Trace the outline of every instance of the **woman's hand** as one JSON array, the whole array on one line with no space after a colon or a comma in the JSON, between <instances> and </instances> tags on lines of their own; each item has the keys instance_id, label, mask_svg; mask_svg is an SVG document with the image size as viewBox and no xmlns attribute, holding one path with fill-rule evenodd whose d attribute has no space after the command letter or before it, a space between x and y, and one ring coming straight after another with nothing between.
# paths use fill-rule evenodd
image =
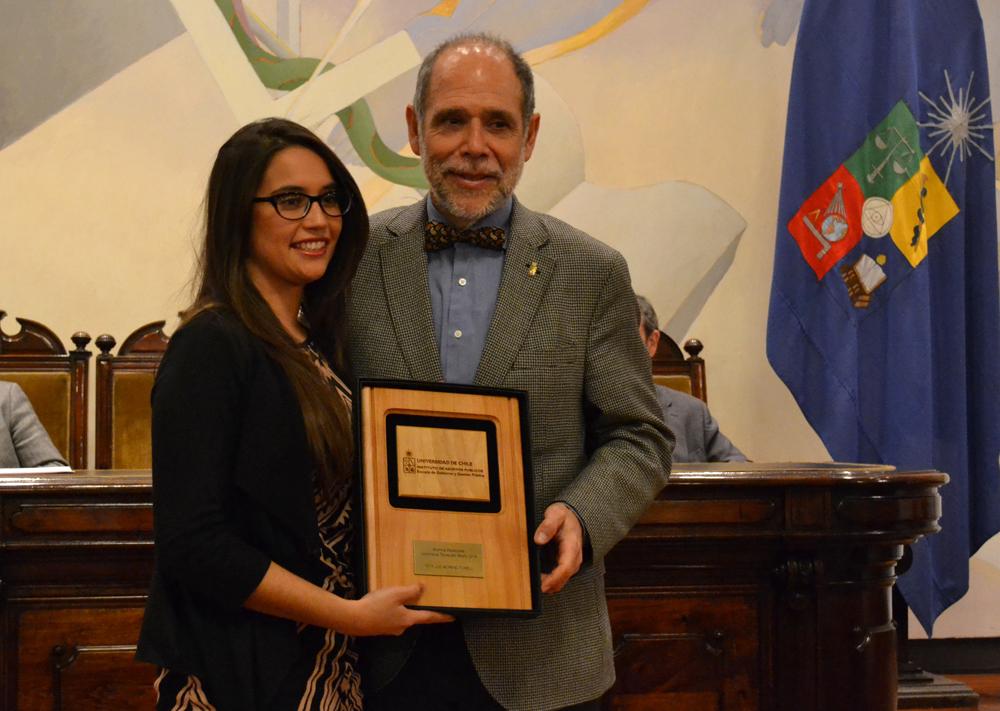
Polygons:
<instances>
[{"instance_id":1,"label":"woman's hand","mask_svg":"<svg viewBox=\"0 0 1000 711\"><path fill-rule=\"evenodd\" d=\"M452 622L454 618L446 614L425 610L411 610L404 605L416 603L423 591L423 585L414 584L407 586L389 587L370 592L362 598L352 602L352 618L344 632L356 636L399 635L413 625Z\"/></svg>"},{"instance_id":2,"label":"woman's hand","mask_svg":"<svg viewBox=\"0 0 1000 711\"><path fill-rule=\"evenodd\" d=\"M404 606L408 603L416 603L423 591L423 586L418 584L374 590L359 600L350 600L333 594L292 573L272 561L258 586L244 603L248 609L320 627L330 628L353 636L399 635L414 624L440 623L453 621L452 616L424 610L410 610Z\"/></svg>"}]
</instances>

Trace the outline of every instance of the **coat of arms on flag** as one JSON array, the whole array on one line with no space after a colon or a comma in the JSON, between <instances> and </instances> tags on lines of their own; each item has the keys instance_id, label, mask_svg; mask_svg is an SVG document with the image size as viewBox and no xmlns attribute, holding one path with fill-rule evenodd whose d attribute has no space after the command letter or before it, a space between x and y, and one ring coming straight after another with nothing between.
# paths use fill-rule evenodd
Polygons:
<instances>
[{"instance_id":1,"label":"coat of arms on flag","mask_svg":"<svg viewBox=\"0 0 1000 711\"><path fill-rule=\"evenodd\" d=\"M918 123L906 103L900 99L889 113L867 136L859 148L840 165L804 202L788 224L788 229L800 248L803 257L820 280L856 246L864 241L862 258L840 268L850 302L857 308L868 308L873 292L887 281L888 275L883 268L890 259L889 251L893 249L914 269L926 258L928 241L960 210L922 148ZM905 278L907 270L901 270L897 278Z\"/></svg>"}]
</instances>

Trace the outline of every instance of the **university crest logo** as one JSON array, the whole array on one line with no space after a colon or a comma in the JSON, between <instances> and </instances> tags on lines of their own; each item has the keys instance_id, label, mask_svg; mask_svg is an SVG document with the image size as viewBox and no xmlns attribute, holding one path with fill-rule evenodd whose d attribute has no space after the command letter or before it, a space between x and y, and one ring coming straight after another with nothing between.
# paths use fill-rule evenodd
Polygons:
<instances>
[{"instance_id":1,"label":"university crest logo","mask_svg":"<svg viewBox=\"0 0 1000 711\"><path fill-rule=\"evenodd\" d=\"M944 72L949 95L935 101L920 93L927 106L927 121L919 123L905 102L900 100L848 158L804 201L787 226L803 257L820 281L836 266L851 304L858 309L868 309L876 290L895 279L902 280L928 256L928 241L960 211L946 185L955 156L962 162L977 150L992 161L992 156L980 146L980 140L991 127L985 119L989 98L979 101L970 95L972 80L955 95L948 72ZM945 180L941 179L929 158L936 152L948 160ZM931 147L925 152L921 143L921 128L925 128Z\"/></svg>"}]
</instances>

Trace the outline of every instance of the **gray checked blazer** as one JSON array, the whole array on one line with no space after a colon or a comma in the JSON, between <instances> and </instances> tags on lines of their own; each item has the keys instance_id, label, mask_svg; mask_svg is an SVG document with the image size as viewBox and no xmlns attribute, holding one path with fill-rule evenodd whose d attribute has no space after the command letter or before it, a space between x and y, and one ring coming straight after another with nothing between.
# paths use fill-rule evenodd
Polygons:
<instances>
[{"instance_id":1,"label":"gray checked blazer","mask_svg":"<svg viewBox=\"0 0 1000 711\"><path fill-rule=\"evenodd\" d=\"M34 467L41 466L65 466L66 462L53 444L23 391L16 383L0 380L0 468Z\"/></svg>"},{"instance_id":2,"label":"gray checked blazer","mask_svg":"<svg viewBox=\"0 0 1000 711\"><path fill-rule=\"evenodd\" d=\"M599 697L614 681L611 636L604 591L603 557L627 532L668 479L674 437L663 423L651 380L648 357L636 332L638 315L625 259L616 251L555 218L530 211L515 201L507 250L495 311L475 379L476 385L519 389L528 392L537 522L552 501L566 501L579 515L589 536L593 556L560 593L543 596L543 613L534 620L470 619L462 623L468 649L485 687L506 708L536 711L567 706ZM350 307L352 363L356 376L441 381L442 374L434 328L423 239L426 208L422 202L373 215L369 245L354 281ZM412 648L417 630L398 639L381 639L369 647L368 687L379 689L398 672Z\"/></svg>"}]
</instances>

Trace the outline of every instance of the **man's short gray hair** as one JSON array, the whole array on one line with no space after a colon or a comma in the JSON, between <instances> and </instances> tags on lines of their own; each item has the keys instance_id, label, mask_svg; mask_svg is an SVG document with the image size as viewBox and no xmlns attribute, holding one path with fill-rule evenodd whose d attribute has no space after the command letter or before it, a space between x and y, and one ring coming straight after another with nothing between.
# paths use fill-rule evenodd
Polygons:
<instances>
[{"instance_id":1,"label":"man's short gray hair","mask_svg":"<svg viewBox=\"0 0 1000 711\"><path fill-rule=\"evenodd\" d=\"M521 55L515 50L509 42L495 35L483 32L457 34L446 40L433 49L424 59L419 69L413 103L418 122L418 126L422 126L430 89L430 83L434 66L441 53L449 49L465 45L485 45L501 51L510 61L521 86L522 92L522 117L526 128L535 110L534 83L531 68Z\"/></svg>"},{"instance_id":2,"label":"man's short gray hair","mask_svg":"<svg viewBox=\"0 0 1000 711\"><path fill-rule=\"evenodd\" d=\"M644 296L636 294L636 300L639 308L640 316L640 322L648 335L658 330L658 317L651 303Z\"/></svg>"}]
</instances>

